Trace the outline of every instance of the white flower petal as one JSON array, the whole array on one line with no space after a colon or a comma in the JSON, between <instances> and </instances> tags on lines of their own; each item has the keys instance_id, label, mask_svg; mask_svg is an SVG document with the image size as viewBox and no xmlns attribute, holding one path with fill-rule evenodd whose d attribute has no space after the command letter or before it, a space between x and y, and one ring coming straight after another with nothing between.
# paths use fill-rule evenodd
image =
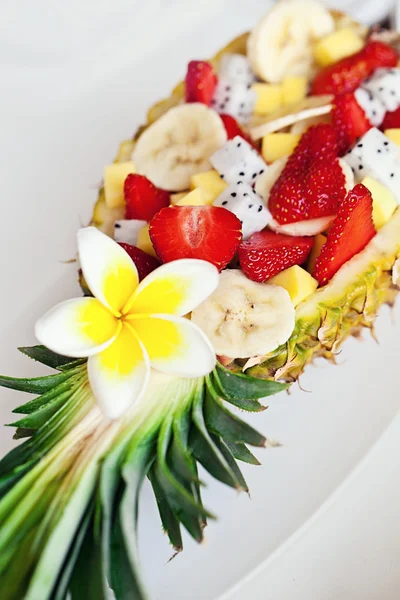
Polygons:
<instances>
[{"instance_id":1,"label":"white flower petal","mask_svg":"<svg viewBox=\"0 0 400 600\"><path fill-rule=\"evenodd\" d=\"M112 343L118 332L120 325L118 321L107 308L96 299L87 297L64 301L51 309L36 322L35 329L35 335L39 342L54 352L72 357L85 357L100 352Z\"/></svg>"},{"instance_id":2,"label":"white flower petal","mask_svg":"<svg viewBox=\"0 0 400 600\"><path fill-rule=\"evenodd\" d=\"M84 277L92 294L116 314L120 313L138 286L138 273L135 265L124 249L120 247L117 243L94 227L79 229L77 236L79 257Z\"/></svg>"},{"instance_id":3,"label":"white flower petal","mask_svg":"<svg viewBox=\"0 0 400 600\"><path fill-rule=\"evenodd\" d=\"M147 386L150 372L149 359L143 347L133 329L128 325L124 324L114 342L103 352L89 358L88 365L88 372L90 384L98 404L106 416L112 419L120 418L131 406L139 401Z\"/></svg>"},{"instance_id":4,"label":"white flower petal","mask_svg":"<svg viewBox=\"0 0 400 600\"><path fill-rule=\"evenodd\" d=\"M127 305L124 312L135 313L160 314L171 314L181 316L191 311L204 301L218 286L219 276L217 268L209 262L196 259L180 259L163 265L148 275L138 286L131 301Z\"/></svg>"},{"instance_id":5,"label":"white flower petal","mask_svg":"<svg viewBox=\"0 0 400 600\"><path fill-rule=\"evenodd\" d=\"M134 318L129 322L135 330L147 353L152 367L163 372L173 375L190 378L200 377L209 373L214 369L216 362L215 352L208 339L202 331L188 319L171 315L158 314Z\"/></svg>"}]
</instances>

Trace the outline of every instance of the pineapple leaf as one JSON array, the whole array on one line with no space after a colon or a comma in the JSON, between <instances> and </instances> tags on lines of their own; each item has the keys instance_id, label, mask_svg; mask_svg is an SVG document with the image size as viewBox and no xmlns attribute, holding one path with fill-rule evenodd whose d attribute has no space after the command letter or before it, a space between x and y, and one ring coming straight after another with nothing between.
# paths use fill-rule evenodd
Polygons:
<instances>
[{"instance_id":1,"label":"pineapple leaf","mask_svg":"<svg viewBox=\"0 0 400 600\"><path fill-rule=\"evenodd\" d=\"M218 378L221 387L228 398L240 400L264 398L264 397L275 394L288 388L288 384L278 382L270 380L254 378L242 373L235 373L218 364L213 374Z\"/></svg>"},{"instance_id":2,"label":"pineapple leaf","mask_svg":"<svg viewBox=\"0 0 400 600\"><path fill-rule=\"evenodd\" d=\"M235 398L228 395L226 391L222 386L222 385L216 369L210 377L213 386L215 390L222 399L235 406L242 410L249 412L261 412L267 409L268 407L263 405L256 399L251 399Z\"/></svg>"},{"instance_id":3,"label":"pineapple leaf","mask_svg":"<svg viewBox=\"0 0 400 600\"><path fill-rule=\"evenodd\" d=\"M225 484L236 489L240 489L240 484L220 451L214 443L208 431L204 420L203 409L203 394L200 394L193 407L193 420L194 426L191 431L190 444L194 456L213 477Z\"/></svg>"},{"instance_id":4,"label":"pineapple leaf","mask_svg":"<svg viewBox=\"0 0 400 600\"><path fill-rule=\"evenodd\" d=\"M89 507L82 519L76 533L68 554L60 571L60 573L55 586L52 592L51 600L64 600L67 596L69 586L71 577L74 570L83 544L88 534L88 530L92 519L93 510L93 506L89 506Z\"/></svg>"},{"instance_id":5,"label":"pineapple leaf","mask_svg":"<svg viewBox=\"0 0 400 600\"><path fill-rule=\"evenodd\" d=\"M262 464L258 460L247 447L244 443L235 443L228 441L230 440L225 440L225 444L229 449L235 459L249 464L258 465Z\"/></svg>"},{"instance_id":6,"label":"pineapple leaf","mask_svg":"<svg viewBox=\"0 0 400 600\"><path fill-rule=\"evenodd\" d=\"M163 529L168 536L169 540L175 551L180 552L183 548L183 546L179 520L175 516L166 498L162 488L157 480L154 465L149 471L148 475L156 500Z\"/></svg>"},{"instance_id":7,"label":"pineapple leaf","mask_svg":"<svg viewBox=\"0 0 400 600\"><path fill-rule=\"evenodd\" d=\"M139 495L141 487L145 478L154 459L154 439L150 438L143 443L139 443L133 448L131 447L122 470L122 475L126 485L122 497L122 501L120 507L120 523L132 575L136 585L130 591L131 595L130 598L143 598L146 596L144 586L141 580L141 576L139 560L139 554L137 540L137 528Z\"/></svg>"},{"instance_id":8,"label":"pineapple leaf","mask_svg":"<svg viewBox=\"0 0 400 600\"><path fill-rule=\"evenodd\" d=\"M87 359L80 359L76 360L69 357L63 356L56 353L41 345L35 345L37 346L25 347L19 347L18 350L30 358L52 368L60 370L66 370L83 363Z\"/></svg>"},{"instance_id":9,"label":"pineapple leaf","mask_svg":"<svg viewBox=\"0 0 400 600\"><path fill-rule=\"evenodd\" d=\"M90 598L97 600L107 600L109 596L104 590L102 578L101 552L99 542L95 537L93 521L86 531L86 535L73 569L69 586L70 596L71 600L87 600Z\"/></svg>"},{"instance_id":10,"label":"pineapple leaf","mask_svg":"<svg viewBox=\"0 0 400 600\"><path fill-rule=\"evenodd\" d=\"M36 394L42 394L51 390L56 386L74 376L81 371L81 365L68 371L52 375L34 378L16 378L4 376L0 376L0 386L11 389Z\"/></svg>"},{"instance_id":11,"label":"pineapple leaf","mask_svg":"<svg viewBox=\"0 0 400 600\"><path fill-rule=\"evenodd\" d=\"M205 421L208 429L222 438L235 442L240 442L249 444L255 446L264 446L266 442L266 438L249 425L231 413L223 404L208 380L207 383L207 391L205 399Z\"/></svg>"},{"instance_id":12,"label":"pineapple leaf","mask_svg":"<svg viewBox=\"0 0 400 600\"><path fill-rule=\"evenodd\" d=\"M212 435L213 441L224 457L239 484L241 489L246 492L250 492L248 486L232 454L222 438Z\"/></svg>"}]
</instances>

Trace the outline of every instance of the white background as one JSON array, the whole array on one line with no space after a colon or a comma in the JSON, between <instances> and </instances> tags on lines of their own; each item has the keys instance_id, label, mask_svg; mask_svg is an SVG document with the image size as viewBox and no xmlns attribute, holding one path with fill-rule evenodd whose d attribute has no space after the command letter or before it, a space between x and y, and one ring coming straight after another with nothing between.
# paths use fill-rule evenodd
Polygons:
<instances>
[{"instance_id":1,"label":"white background","mask_svg":"<svg viewBox=\"0 0 400 600\"><path fill-rule=\"evenodd\" d=\"M60 2L19 0L0 4L0 178L2 226L0 240L1 289L0 371L13 375L40 374L40 368L17 355L16 345L33 343L32 329L35 318L56 301L77 293L74 266L61 263L75 255L74 233L79 225L87 222L104 165L111 160L120 140L131 135L150 103L162 97L183 75L187 59L207 57L236 34L250 27L267 8L268 2L254 1L114 1ZM161 534L154 502L147 488L142 501L141 542L145 571L154 599L213 600L226 592L223 599L281 600L394 599L400 596L400 578L397 567L400 544L400 527L397 515L400 497L400 422L396 416L400 402L397 382L398 358L396 329L387 310L378 324L379 347L369 339L363 343L350 340L340 358L341 367L320 366L309 370L301 384L312 393L295 389L291 395L273 398L268 411L251 419L253 425L284 444L281 448L258 452L264 466L244 469L252 491L251 501L212 481L205 493L206 503L221 519L208 528L206 544L199 548L189 541L185 553L164 567L171 552ZM386 10L386 2L352 2L365 19L381 18ZM11 408L22 398L6 390L1 393L1 422L11 422ZM11 431L3 428L0 443L2 453L11 446Z\"/></svg>"}]
</instances>

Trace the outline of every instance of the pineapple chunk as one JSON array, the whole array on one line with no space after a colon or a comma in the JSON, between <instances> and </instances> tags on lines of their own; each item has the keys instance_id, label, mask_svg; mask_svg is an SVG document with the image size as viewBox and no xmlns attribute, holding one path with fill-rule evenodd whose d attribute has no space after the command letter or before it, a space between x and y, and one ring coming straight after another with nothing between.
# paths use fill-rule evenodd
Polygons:
<instances>
[{"instance_id":1,"label":"pineapple chunk","mask_svg":"<svg viewBox=\"0 0 400 600\"><path fill-rule=\"evenodd\" d=\"M394 128L392 129L388 129L384 131L384 134L393 142L397 145L400 146L400 129L398 128Z\"/></svg>"},{"instance_id":2,"label":"pineapple chunk","mask_svg":"<svg viewBox=\"0 0 400 600\"><path fill-rule=\"evenodd\" d=\"M389 221L398 205L395 197L391 190L381 183L368 176L366 176L361 182L364 186L368 188L371 193L373 201L373 221L376 229L379 229Z\"/></svg>"},{"instance_id":3,"label":"pineapple chunk","mask_svg":"<svg viewBox=\"0 0 400 600\"><path fill-rule=\"evenodd\" d=\"M207 201L203 203L212 204L220 194L224 191L227 186L216 170L212 170L205 172L196 174L191 177L190 182L190 189L193 190L197 188L200 188L204 195L206 200Z\"/></svg>"},{"instance_id":4,"label":"pineapple chunk","mask_svg":"<svg viewBox=\"0 0 400 600\"><path fill-rule=\"evenodd\" d=\"M268 283L280 286L287 290L294 306L296 306L306 298L316 291L319 283L304 269L298 265L294 265L271 278Z\"/></svg>"},{"instance_id":5,"label":"pineapple chunk","mask_svg":"<svg viewBox=\"0 0 400 600\"><path fill-rule=\"evenodd\" d=\"M364 46L364 42L360 36L353 29L349 27L340 29L321 39L314 45L313 52L315 60L319 66L324 67L332 64L342 59L359 51Z\"/></svg>"},{"instance_id":6,"label":"pineapple chunk","mask_svg":"<svg viewBox=\"0 0 400 600\"><path fill-rule=\"evenodd\" d=\"M186 192L181 192L175 193L170 195L170 202L172 205L176 205L180 200L186 196L189 192L185 191Z\"/></svg>"},{"instance_id":7,"label":"pineapple chunk","mask_svg":"<svg viewBox=\"0 0 400 600\"><path fill-rule=\"evenodd\" d=\"M177 203L176 201L176 206L201 206L206 204L210 204L213 202L208 202L206 196L200 188L196 188L187 194L181 199Z\"/></svg>"},{"instance_id":8,"label":"pineapple chunk","mask_svg":"<svg viewBox=\"0 0 400 600\"><path fill-rule=\"evenodd\" d=\"M301 136L299 135L288 133L272 133L266 135L262 140L262 155L267 163L271 163L283 157L290 155L299 141Z\"/></svg>"},{"instance_id":9,"label":"pineapple chunk","mask_svg":"<svg viewBox=\"0 0 400 600\"><path fill-rule=\"evenodd\" d=\"M282 83L282 99L284 105L288 105L301 102L305 98L307 94L308 83L306 77L294 76L289 76L284 79Z\"/></svg>"},{"instance_id":10,"label":"pineapple chunk","mask_svg":"<svg viewBox=\"0 0 400 600\"><path fill-rule=\"evenodd\" d=\"M254 112L257 115L266 115L272 113L282 106L282 86L277 84L259 83L255 83L252 87L257 96Z\"/></svg>"},{"instance_id":11,"label":"pineapple chunk","mask_svg":"<svg viewBox=\"0 0 400 600\"><path fill-rule=\"evenodd\" d=\"M321 251L322 247L325 243L327 239L327 236L323 234L319 234L314 238L314 243L309 256L307 263L307 269L309 273L314 272L315 262Z\"/></svg>"},{"instance_id":12,"label":"pineapple chunk","mask_svg":"<svg viewBox=\"0 0 400 600\"><path fill-rule=\"evenodd\" d=\"M136 246L148 254L153 256L157 258L157 255L154 248L149 235L149 225L147 224L140 229L138 233L137 241Z\"/></svg>"},{"instance_id":13,"label":"pineapple chunk","mask_svg":"<svg viewBox=\"0 0 400 600\"><path fill-rule=\"evenodd\" d=\"M123 190L124 182L128 174L135 173L136 169L132 161L127 161L129 162L114 163L105 167L104 174L104 185L105 199L107 204L110 208L114 208L125 205Z\"/></svg>"}]
</instances>

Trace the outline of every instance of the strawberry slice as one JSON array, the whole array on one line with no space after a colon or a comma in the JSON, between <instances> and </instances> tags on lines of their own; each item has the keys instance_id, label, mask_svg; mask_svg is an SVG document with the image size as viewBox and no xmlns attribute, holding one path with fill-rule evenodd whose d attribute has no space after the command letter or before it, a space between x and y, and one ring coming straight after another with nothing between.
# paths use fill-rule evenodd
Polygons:
<instances>
[{"instance_id":1,"label":"strawberry slice","mask_svg":"<svg viewBox=\"0 0 400 600\"><path fill-rule=\"evenodd\" d=\"M332 124L320 124L308 129L289 158L280 176L272 187L269 198L268 207L274 219L281 225L322 217L336 215L338 205L345 195L345 181L343 172L337 159L337 147L336 134Z\"/></svg>"},{"instance_id":2,"label":"strawberry slice","mask_svg":"<svg viewBox=\"0 0 400 600\"><path fill-rule=\"evenodd\" d=\"M196 258L205 260L214 264L220 271L231 261L235 254L242 237L240 220L231 212L221 207L207 206L171 206L160 211L151 221L149 232L151 240L158 255L163 263L183 258Z\"/></svg>"},{"instance_id":3,"label":"strawberry slice","mask_svg":"<svg viewBox=\"0 0 400 600\"><path fill-rule=\"evenodd\" d=\"M139 280L140 281L146 277L150 273L158 267L160 266L160 262L155 257L148 254L135 246L125 243L120 242L119 244L128 254L132 260L135 264L138 272Z\"/></svg>"},{"instance_id":4,"label":"strawberry slice","mask_svg":"<svg viewBox=\"0 0 400 600\"><path fill-rule=\"evenodd\" d=\"M185 96L186 102L198 102L210 105L214 94L218 79L211 64L205 61L189 61L185 82Z\"/></svg>"},{"instance_id":5,"label":"strawberry slice","mask_svg":"<svg viewBox=\"0 0 400 600\"><path fill-rule=\"evenodd\" d=\"M382 42L376 41L369 41L360 51L333 64L321 70L316 76L312 85L312 94L316 95L321 94L340 94L353 91L368 77L379 67L393 67L397 65L398 58L398 54L394 48Z\"/></svg>"},{"instance_id":6,"label":"strawberry slice","mask_svg":"<svg viewBox=\"0 0 400 600\"><path fill-rule=\"evenodd\" d=\"M221 114L219 115L223 122L227 135L228 141L236 137L236 136L240 136L255 148L259 153L259 149L255 143L247 133L242 129L238 123L235 118L230 115L226 114Z\"/></svg>"},{"instance_id":7,"label":"strawberry slice","mask_svg":"<svg viewBox=\"0 0 400 600\"><path fill-rule=\"evenodd\" d=\"M345 154L349 148L353 145L355 141L370 129L372 125L367 118L363 110L358 103L353 93L346 93L336 97L333 104L332 117L332 122L337 135L338 145L338 150L340 155Z\"/></svg>"},{"instance_id":8,"label":"strawberry slice","mask_svg":"<svg viewBox=\"0 0 400 600\"><path fill-rule=\"evenodd\" d=\"M389 112L391 111L386 112L384 119L380 127L381 130L384 131L387 129L398 128L400 128L400 106L398 109L394 111Z\"/></svg>"},{"instance_id":9,"label":"strawberry slice","mask_svg":"<svg viewBox=\"0 0 400 600\"><path fill-rule=\"evenodd\" d=\"M326 243L323 246L315 264L313 275L319 282L321 286L326 284L340 268L344 264L355 255L361 251L376 234L372 219L372 197L370 192L363 184L358 184L349 192L339 208L337 216L330 227Z\"/></svg>"},{"instance_id":10,"label":"strawberry slice","mask_svg":"<svg viewBox=\"0 0 400 600\"><path fill-rule=\"evenodd\" d=\"M157 187L143 175L135 174L129 174L125 180L124 187L124 195L126 204L125 211L125 219L136 219L150 221L157 212L170 204L170 193Z\"/></svg>"},{"instance_id":11,"label":"strawberry slice","mask_svg":"<svg viewBox=\"0 0 400 600\"><path fill-rule=\"evenodd\" d=\"M313 238L309 237L300 237L278 234L268 230L253 234L248 240L244 241L240 244L238 253L240 265L243 271L248 278L257 282L264 282L280 272L294 265L301 265L307 258L313 245Z\"/></svg>"}]
</instances>

